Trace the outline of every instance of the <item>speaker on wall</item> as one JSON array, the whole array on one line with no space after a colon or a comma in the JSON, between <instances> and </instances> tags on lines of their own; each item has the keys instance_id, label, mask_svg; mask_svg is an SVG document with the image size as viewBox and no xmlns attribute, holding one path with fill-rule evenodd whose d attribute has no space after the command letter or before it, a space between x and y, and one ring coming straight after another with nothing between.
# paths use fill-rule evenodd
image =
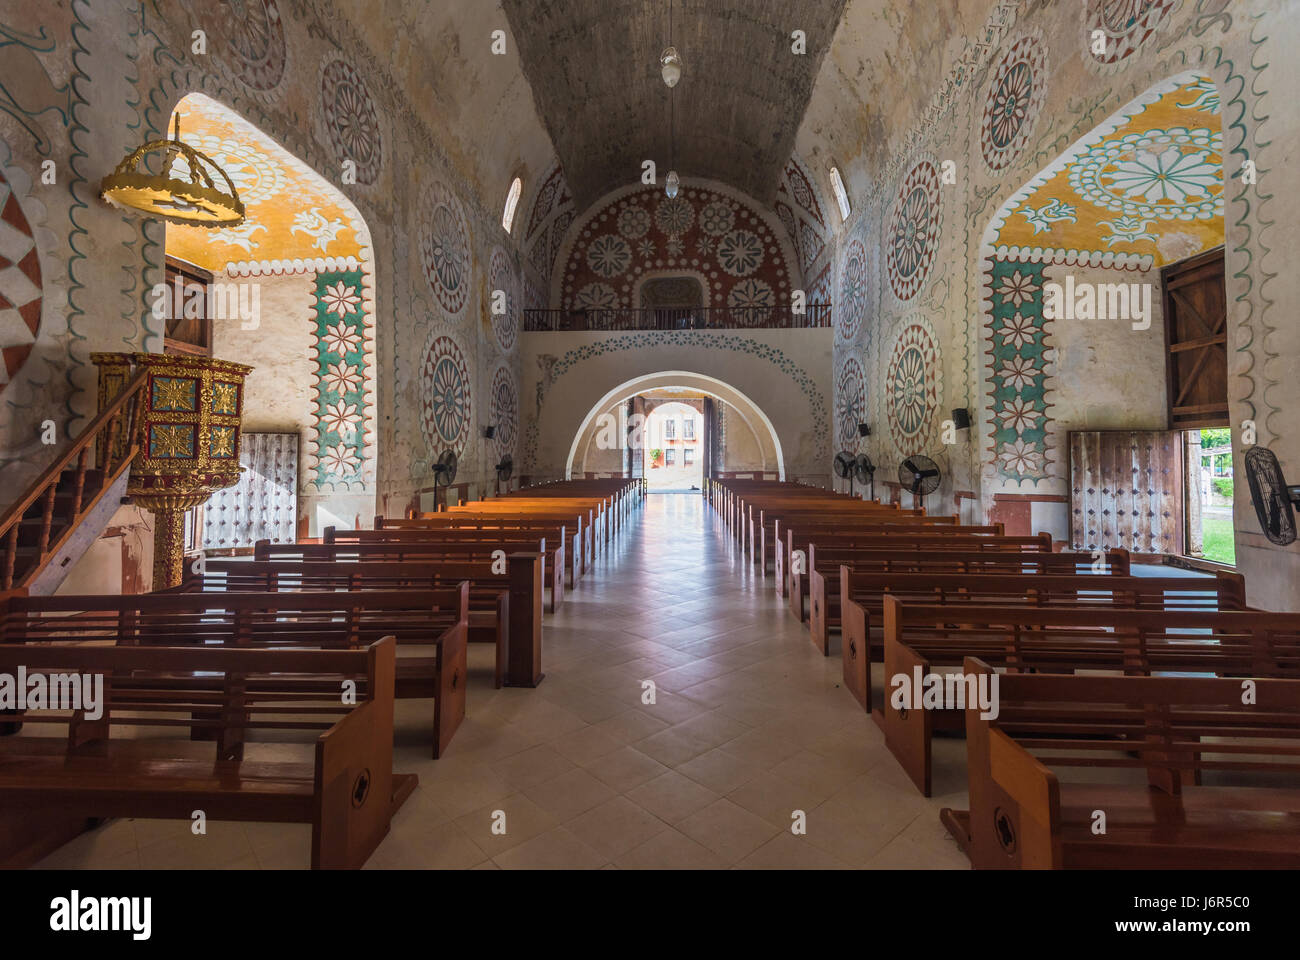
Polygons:
<instances>
[{"instance_id":1,"label":"speaker on wall","mask_svg":"<svg viewBox=\"0 0 1300 960\"><path fill-rule=\"evenodd\" d=\"M484 438L489 440L494 438L495 433L495 425L489 425L484 428Z\"/></svg>"}]
</instances>

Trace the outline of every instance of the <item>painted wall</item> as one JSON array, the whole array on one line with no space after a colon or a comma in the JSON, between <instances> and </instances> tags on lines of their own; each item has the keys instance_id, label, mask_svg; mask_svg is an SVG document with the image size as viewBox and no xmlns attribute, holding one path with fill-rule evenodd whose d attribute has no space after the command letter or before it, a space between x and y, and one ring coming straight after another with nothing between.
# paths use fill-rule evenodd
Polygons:
<instances>
[{"instance_id":1,"label":"painted wall","mask_svg":"<svg viewBox=\"0 0 1300 960\"><path fill-rule=\"evenodd\" d=\"M164 133L176 102L195 90L237 112L336 187L364 217L377 258L373 278L377 425L372 482L359 499L371 507L339 513L400 512L433 483L428 463L450 443L463 453L460 478L485 487L491 466L517 439L518 352L513 334L520 302L518 238L501 228L501 211L512 177L523 176L526 211L555 154L537 116L511 39L501 57L491 52L491 30L509 28L497 3L365 6L322 0L258 0L241 6L186 0L162 4L130 0L71 0L67 4L5 5L0 22L6 42L0 80L0 203L10 203L24 246L24 281L2 292L22 297L24 316L5 335L5 373L0 418L0 463L7 491L20 491L54 453L33 443L43 420L54 419L65 444L95 413L93 350L161 350L163 331L151 315L147 292L163 279L164 225L108 206L98 199L99 183L133 147ZM457 345L465 374L461 393L438 393L425 373L429 344L440 336ZM504 428L494 449L468 439L494 417ZM356 496L355 483L335 478L320 492ZM508 310L494 322L490 309L495 291L502 290ZM428 425L441 418L451 440ZM193 31L204 30L205 47L196 46ZM473 421L463 436L455 421Z\"/></svg>"},{"instance_id":2,"label":"painted wall","mask_svg":"<svg viewBox=\"0 0 1300 960\"><path fill-rule=\"evenodd\" d=\"M660 186L637 185L617 190L595 203L573 223L553 267L550 302L552 306L571 310L643 307L640 288L651 277L689 276L700 282L705 306L747 308L759 313L772 305L789 303L792 290L801 286L801 269L786 226L752 199L725 185L684 178L678 197L668 198Z\"/></svg>"},{"instance_id":3,"label":"painted wall","mask_svg":"<svg viewBox=\"0 0 1300 960\"><path fill-rule=\"evenodd\" d=\"M988 512L993 495L1057 495L1065 489L1064 431L1081 425L1145 426L1162 422L1164 368L1154 335L1092 324L1050 324L1032 345L1019 351L1036 380L1018 381L1011 393L1039 416L1013 433L994 423L1006 397L995 396L995 327L1004 321L1003 296L993 294L1018 270L1033 284L1063 268L1143 279L1139 274L1214 244L1202 226L1223 217L1228 274L1230 413L1234 425L1234 458L1241 469L1243 421L1259 423L1258 441L1274 449L1286 470L1300 476L1300 430L1286 412L1300 401L1300 383L1289 373L1300 345L1300 329L1282 315L1300 293L1300 277L1283 267L1278 249L1290 246L1300 212L1300 192L1290 188L1287 162L1300 144L1295 91L1300 70L1289 53L1300 41L1300 4L1285 2L1147 0L1124 6L1099 2L1043 4L1028 0L899 5L892 15L872 0L851 0L824 64L795 148L816 178L837 164L847 181L853 209L848 222L835 224L835 430L838 446L869 452L888 477L909 450L931 454L945 468L944 497L972 492ZM1198 115L1186 133L1162 131L1185 159L1203 150L1220 162L1219 184L1201 182L1203 210L1147 212L1140 189L1130 197L1102 197L1112 215L1089 220L1090 243L1041 256L1025 245L1008 254L980 245L1015 194L1063 154L1165 81L1190 72L1206 77L1191 97L1180 94L1183 114ZM1300 609L1300 547L1274 548L1260 533L1244 485L1239 485L1235 514L1238 567L1246 575L1250 602L1278 609ZM942 422L963 406L973 412L979 427L972 439L943 444ZM1035 521L1055 528L1060 507L1035 503ZM872 436L859 443L851 427L861 419L872 426ZM1095 196L1108 191L1105 176L1086 187ZM997 389L1017 380L1014 373L998 378ZM1241 175L1249 160L1257 178ZM1097 29L1105 47L1091 46Z\"/></svg>"}]
</instances>

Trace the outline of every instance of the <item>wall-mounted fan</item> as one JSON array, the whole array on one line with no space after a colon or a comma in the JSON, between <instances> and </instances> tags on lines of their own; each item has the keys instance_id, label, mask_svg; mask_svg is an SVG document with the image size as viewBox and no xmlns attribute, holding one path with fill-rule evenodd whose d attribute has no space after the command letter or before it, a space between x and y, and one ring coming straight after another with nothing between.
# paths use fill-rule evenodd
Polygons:
<instances>
[{"instance_id":1,"label":"wall-mounted fan","mask_svg":"<svg viewBox=\"0 0 1300 960\"><path fill-rule=\"evenodd\" d=\"M513 460L511 456L507 455L499 462L495 465L499 492L501 485L508 482L513 472Z\"/></svg>"},{"instance_id":2,"label":"wall-mounted fan","mask_svg":"<svg viewBox=\"0 0 1300 960\"><path fill-rule=\"evenodd\" d=\"M1252 446L1244 455L1245 469L1253 503L1262 532L1272 543L1283 546L1293 543L1297 538L1297 533L1293 505L1300 506L1300 485L1287 485L1276 455L1270 449L1260 446Z\"/></svg>"},{"instance_id":3,"label":"wall-mounted fan","mask_svg":"<svg viewBox=\"0 0 1300 960\"><path fill-rule=\"evenodd\" d=\"M439 503L438 494L439 488L449 486L455 479L458 461L456 453L451 449L444 451L432 467L434 475L434 502L436 511Z\"/></svg>"},{"instance_id":4,"label":"wall-mounted fan","mask_svg":"<svg viewBox=\"0 0 1300 960\"><path fill-rule=\"evenodd\" d=\"M941 470L931 458L921 455L913 455L905 459L899 466L899 483L912 494L914 507L918 502L918 498L924 498L939 488L941 480Z\"/></svg>"},{"instance_id":5,"label":"wall-mounted fan","mask_svg":"<svg viewBox=\"0 0 1300 960\"><path fill-rule=\"evenodd\" d=\"M854 462L853 474L857 481L864 484L869 484L869 494L868 499L874 500L874 480L875 466L869 456L863 454L858 456Z\"/></svg>"}]
</instances>

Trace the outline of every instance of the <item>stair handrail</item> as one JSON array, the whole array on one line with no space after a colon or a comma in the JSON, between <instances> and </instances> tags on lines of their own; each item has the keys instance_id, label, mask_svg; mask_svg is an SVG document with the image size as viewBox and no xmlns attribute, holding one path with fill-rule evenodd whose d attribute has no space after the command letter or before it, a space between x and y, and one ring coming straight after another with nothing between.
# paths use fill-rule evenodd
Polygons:
<instances>
[{"instance_id":1,"label":"stair handrail","mask_svg":"<svg viewBox=\"0 0 1300 960\"><path fill-rule=\"evenodd\" d=\"M47 527L42 536L42 561L48 545L48 520L53 508L53 494L64 471L76 459L79 472L83 478L90 446L107 430L107 442L99 452L96 465L103 471L103 482L106 488L126 464L133 460L139 449L136 431L138 420L138 405L132 408L124 434L118 432L122 409L139 395L148 379L149 371L141 368L126 384L116 397L105 406L73 442L28 488L24 494L0 515L0 540L10 537L5 576L7 581L12 574L12 553L16 544L17 526L29 508L43 496L47 498L46 511ZM112 457L119 437L125 438L121 458ZM73 517L80 513L81 502L74 504Z\"/></svg>"}]
</instances>

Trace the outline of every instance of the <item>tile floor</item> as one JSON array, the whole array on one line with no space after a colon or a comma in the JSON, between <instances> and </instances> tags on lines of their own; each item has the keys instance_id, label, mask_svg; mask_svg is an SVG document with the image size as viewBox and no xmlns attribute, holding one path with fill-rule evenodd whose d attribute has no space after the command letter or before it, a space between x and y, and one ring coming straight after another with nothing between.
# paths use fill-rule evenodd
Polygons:
<instances>
[{"instance_id":1,"label":"tile floor","mask_svg":"<svg viewBox=\"0 0 1300 960\"><path fill-rule=\"evenodd\" d=\"M367 865L370 869L663 868L966 868L969 864L938 821L940 806L966 806L963 742L939 739L935 746L935 798L920 797L884 746L876 727L841 686L839 656L823 658L754 568L738 556L720 521L696 494L654 494L545 626L542 683L537 689L491 689L491 647L472 645L468 715L442 760L428 759L426 702L399 701L396 770L418 773L421 785L394 819L390 834ZM48 868L307 868L310 826L209 822L206 837L192 837L188 822L117 820L64 846L39 865ZM807 835L791 833L793 811L805 812ZM646 679L656 684L655 704L641 702ZM492 831L504 812L505 833Z\"/></svg>"}]
</instances>

